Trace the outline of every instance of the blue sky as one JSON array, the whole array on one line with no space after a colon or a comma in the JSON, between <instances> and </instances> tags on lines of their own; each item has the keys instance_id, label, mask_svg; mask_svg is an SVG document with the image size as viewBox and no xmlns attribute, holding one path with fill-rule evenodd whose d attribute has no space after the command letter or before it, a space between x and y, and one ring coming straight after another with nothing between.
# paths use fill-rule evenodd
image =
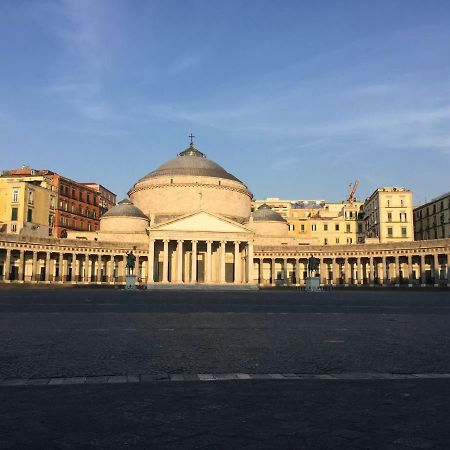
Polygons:
<instances>
[{"instance_id":1,"label":"blue sky","mask_svg":"<svg viewBox=\"0 0 450 450\"><path fill-rule=\"evenodd\" d=\"M123 197L136 180L188 146L188 133L196 134L195 144L209 157L246 182L256 197L319 198L337 202L344 198L350 181L360 178L359 199L369 195L376 187L398 185L412 188L417 205L450 189L450 1L366 1L262 1L205 0L201 1L86 0L42 1L2 0L0 6L0 169L18 167L25 163L35 168L48 168L79 181L98 181Z\"/></svg>"}]
</instances>

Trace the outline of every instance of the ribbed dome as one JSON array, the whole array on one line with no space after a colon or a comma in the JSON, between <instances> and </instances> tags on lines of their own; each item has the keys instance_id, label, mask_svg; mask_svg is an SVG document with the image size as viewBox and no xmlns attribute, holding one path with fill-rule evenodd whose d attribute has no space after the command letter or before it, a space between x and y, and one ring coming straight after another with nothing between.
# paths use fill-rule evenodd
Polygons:
<instances>
[{"instance_id":1,"label":"ribbed dome","mask_svg":"<svg viewBox=\"0 0 450 450\"><path fill-rule=\"evenodd\" d=\"M103 214L102 218L107 217L132 217L143 218L148 220L148 218L140 209L133 205L131 201L125 198L116 205L110 209L104 214Z\"/></svg>"},{"instance_id":2,"label":"ribbed dome","mask_svg":"<svg viewBox=\"0 0 450 450\"><path fill-rule=\"evenodd\" d=\"M253 214L253 220L256 222L269 221L273 221L286 222L286 220L279 214L271 208L266 204L265 203L259 207Z\"/></svg>"},{"instance_id":3,"label":"ribbed dome","mask_svg":"<svg viewBox=\"0 0 450 450\"><path fill-rule=\"evenodd\" d=\"M228 179L240 182L241 181L228 172L218 164L206 158L204 154L197 150L191 143L191 146L185 150L179 153L177 157L165 163L139 180L139 182L144 180L158 177L182 175L193 176L201 176Z\"/></svg>"}]
</instances>

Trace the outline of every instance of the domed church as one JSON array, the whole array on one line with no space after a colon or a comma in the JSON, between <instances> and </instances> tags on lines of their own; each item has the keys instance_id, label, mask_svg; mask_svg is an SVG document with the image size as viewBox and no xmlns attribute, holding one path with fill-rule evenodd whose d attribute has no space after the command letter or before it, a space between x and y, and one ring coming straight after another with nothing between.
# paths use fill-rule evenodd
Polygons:
<instances>
[{"instance_id":1,"label":"domed church","mask_svg":"<svg viewBox=\"0 0 450 450\"><path fill-rule=\"evenodd\" d=\"M252 283L253 246L258 235L288 238L288 227L286 221L277 213L265 204L252 215L251 210L252 193L244 183L196 148L191 140L190 146L175 157L138 180L128 192L129 198L121 201L101 217L99 232L83 233L86 239L94 239L99 242L125 242L138 245L148 244L147 281L148 285L173 283L178 284L245 284ZM72 232L70 237L80 236L80 232Z\"/></svg>"},{"instance_id":2,"label":"domed church","mask_svg":"<svg viewBox=\"0 0 450 450\"><path fill-rule=\"evenodd\" d=\"M320 284L338 285L392 285L407 277L408 285L420 283L426 286L428 273L437 273L441 264L446 264L447 277L449 286L450 239L406 242L370 243L351 245L316 245L310 238L289 236L287 222L266 204L262 204L256 211L251 211L252 194L246 184L194 147L192 136L189 147L170 160L141 178L131 187L126 198L110 209L101 217L99 231L67 231L67 238L17 236L13 234L0 234L0 273L6 274L0 282L66 283L70 284L125 285L127 256L131 250L135 258L135 272L138 284L150 288L184 287L253 288L260 286L290 285L303 286L308 275L308 259L313 254L319 261Z\"/></svg>"}]
</instances>

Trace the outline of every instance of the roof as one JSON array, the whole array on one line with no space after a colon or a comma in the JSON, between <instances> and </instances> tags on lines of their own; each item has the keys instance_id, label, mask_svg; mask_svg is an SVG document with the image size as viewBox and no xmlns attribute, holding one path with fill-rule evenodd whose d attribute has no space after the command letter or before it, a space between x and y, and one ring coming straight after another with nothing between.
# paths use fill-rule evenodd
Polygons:
<instances>
[{"instance_id":1,"label":"roof","mask_svg":"<svg viewBox=\"0 0 450 450\"><path fill-rule=\"evenodd\" d=\"M266 204L264 202L264 204L260 206L257 210L253 212L253 221L257 222L268 221L273 221L286 222L286 220L279 214L271 208Z\"/></svg>"},{"instance_id":2,"label":"roof","mask_svg":"<svg viewBox=\"0 0 450 450\"><path fill-rule=\"evenodd\" d=\"M133 217L142 218L148 220L148 218L140 209L133 205L131 201L125 198L116 205L108 210L105 214L103 214L101 218L108 217Z\"/></svg>"},{"instance_id":3,"label":"roof","mask_svg":"<svg viewBox=\"0 0 450 450\"><path fill-rule=\"evenodd\" d=\"M174 176L179 175L196 176L213 177L231 180L241 182L235 176L227 172L226 170L216 163L206 158L204 154L198 150L192 145L192 144L187 149L179 153L177 157L163 164L139 180L139 182L148 179L166 176Z\"/></svg>"}]
</instances>

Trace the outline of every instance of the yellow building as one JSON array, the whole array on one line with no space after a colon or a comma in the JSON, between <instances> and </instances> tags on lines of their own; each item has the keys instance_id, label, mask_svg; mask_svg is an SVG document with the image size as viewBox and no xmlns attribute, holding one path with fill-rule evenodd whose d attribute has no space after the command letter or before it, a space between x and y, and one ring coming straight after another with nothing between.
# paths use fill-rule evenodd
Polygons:
<instances>
[{"instance_id":1,"label":"yellow building","mask_svg":"<svg viewBox=\"0 0 450 450\"><path fill-rule=\"evenodd\" d=\"M5 233L18 234L25 236L51 236L52 234L54 219L54 211L56 203L56 192L49 188L46 180L40 180L28 181L18 178L3 176L0 179L0 230Z\"/></svg>"},{"instance_id":2,"label":"yellow building","mask_svg":"<svg viewBox=\"0 0 450 450\"><path fill-rule=\"evenodd\" d=\"M311 204L311 202L307 202L302 204L298 203L291 209L287 220L289 224L289 234L294 237L304 238L312 244L323 245L349 245L363 242L364 238L364 229L362 220L360 220L360 210L363 203L357 202L333 203L321 203Z\"/></svg>"},{"instance_id":3,"label":"yellow building","mask_svg":"<svg viewBox=\"0 0 450 450\"><path fill-rule=\"evenodd\" d=\"M446 238L450 237L450 192L446 193L434 199L429 202L414 209L414 230L415 240L422 240Z\"/></svg>"},{"instance_id":4,"label":"yellow building","mask_svg":"<svg viewBox=\"0 0 450 450\"><path fill-rule=\"evenodd\" d=\"M412 192L406 188L400 187L384 187L376 189L370 197L365 201L363 206L366 234L366 238L375 240L373 242L386 243L393 242L410 241L414 241L413 220L413 205Z\"/></svg>"}]
</instances>

